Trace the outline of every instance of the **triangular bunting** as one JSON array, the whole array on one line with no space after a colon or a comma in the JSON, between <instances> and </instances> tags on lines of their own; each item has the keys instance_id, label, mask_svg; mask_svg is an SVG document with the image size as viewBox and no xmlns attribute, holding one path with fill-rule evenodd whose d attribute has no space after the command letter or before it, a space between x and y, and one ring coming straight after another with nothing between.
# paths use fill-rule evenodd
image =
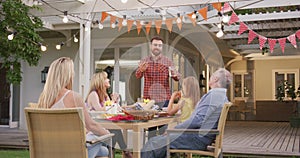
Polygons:
<instances>
[{"instance_id":1,"label":"triangular bunting","mask_svg":"<svg viewBox=\"0 0 300 158\"><path fill-rule=\"evenodd\" d=\"M203 8L198 10L198 12L206 21L207 19L207 13L208 7L207 6Z\"/></svg>"},{"instance_id":2,"label":"triangular bunting","mask_svg":"<svg viewBox=\"0 0 300 158\"><path fill-rule=\"evenodd\" d=\"M138 35L139 35L141 30L142 26L140 22L140 21L137 20L136 23Z\"/></svg>"},{"instance_id":3,"label":"triangular bunting","mask_svg":"<svg viewBox=\"0 0 300 158\"><path fill-rule=\"evenodd\" d=\"M270 48L270 52L273 53L274 47L276 45L277 39L272 39L268 38L269 48Z\"/></svg>"},{"instance_id":4,"label":"triangular bunting","mask_svg":"<svg viewBox=\"0 0 300 158\"><path fill-rule=\"evenodd\" d=\"M128 32L129 33L132 27L134 21L132 20L127 20L127 24Z\"/></svg>"},{"instance_id":5,"label":"triangular bunting","mask_svg":"<svg viewBox=\"0 0 300 158\"><path fill-rule=\"evenodd\" d=\"M299 29L296 33L297 38L300 39L300 31Z\"/></svg>"},{"instance_id":6,"label":"triangular bunting","mask_svg":"<svg viewBox=\"0 0 300 158\"><path fill-rule=\"evenodd\" d=\"M221 10L222 5L221 2L216 2L218 3L212 3L212 5L216 10L220 12Z\"/></svg>"},{"instance_id":7,"label":"triangular bunting","mask_svg":"<svg viewBox=\"0 0 300 158\"><path fill-rule=\"evenodd\" d=\"M223 13L225 13L231 11L232 9L229 3L227 2L225 3L224 4L224 5L222 9L221 9Z\"/></svg>"},{"instance_id":8,"label":"triangular bunting","mask_svg":"<svg viewBox=\"0 0 300 158\"><path fill-rule=\"evenodd\" d=\"M181 22L179 23L177 22L178 29L181 30L183 21L183 16L180 16Z\"/></svg>"},{"instance_id":9,"label":"triangular bunting","mask_svg":"<svg viewBox=\"0 0 300 158\"><path fill-rule=\"evenodd\" d=\"M110 24L112 28L112 24L116 22L116 17L112 15L110 15Z\"/></svg>"},{"instance_id":10,"label":"triangular bunting","mask_svg":"<svg viewBox=\"0 0 300 158\"><path fill-rule=\"evenodd\" d=\"M262 50L263 47L267 39L266 37L259 35L259 41L260 49Z\"/></svg>"},{"instance_id":11,"label":"triangular bunting","mask_svg":"<svg viewBox=\"0 0 300 158\"><path fill-rule=\"evenodd\" d=\"M247 24L246 26L244 22L240 22L240 25L238 35L241 35L244 31L248 30Z\"/></svg>"},{"instance_id":12,"label":"triangular bunting","mask_svg":"<svg viewBox=\"0 0 300 158\"><path fill-rule=\"evenodd\" d=\"M155 20L155 25L157 34L161 33L160 32L161 27L162 23L162 20Z\"/></svg>"},{"instance_id":13,"label":"triangular bunting","mask_svg":"<svg viewBox=\"0 0 300 158\"><path fill-rule=\"evenodd\" d=\"M230 25L240 20L239 19L239 18L234 11L233 11L230 19L228 23Z\"/></svg>"},{"instance_id":14,"label":"triangular bunting","mask_svg":"<svg viewBox=\"0 0 300 158\"><path fill-rule=\"evenodd\" d=\"M123 26L122 21L123 23L123 18L118 18L118 31L120 31Z\"/></svg>"},{"instance_id":15,"label":"triangular bunting","mask_svg":"<svg viewBox=\"0 0 300 158\"><path fill-rule=\"evenodd\" d=\"M287 37L287 38L294 47L297 48L296 39L295 34L293 34Z\"/></svg>"},{"instance_id":16,"label":"triangular bunting","mask_svg":"<svg viewBox=\"0 0 300 158\"><path fill-rule=\"evenodd\" d=\"M248 37L248 44L250 44L257 35L253 30L249 30Z\"/></svg>"},{"instance_id":17,"label":"triangular bunting","mask_svg":"<svg viewBox=\"0 0 300 158\"><path fill-rule=\"evenodd\" d=\"M146 26L146 32L148 36L151 28L152 22L153 21L150 21L146 24L145 28Z\"/></svg>"},{"instance_id":18,"label":"triangular bunting","mask_svg":"<svg viewBox=\"0 0 300 158\"><path fill-rule=\"evenodd\" d=\"M187 14L188 18L189 18L193 25L194 26L196 26L196 20L192 18L192 15L195 13L189 13L191 14Z\"/></svg>"},{"instance_id":19,"label":"triangular bunting","mask_svg":"<svg viewBox=\"0 0 300 158\"><path fill-rule=\"evenodd\" d=\"M172 18L168 18L170 19L166 19L165 22L166 26L170 33L172 32L173 20L175 19Z\"/></svg>"},{"instance_id":20,"label":"triangular bunting","mask_svg":"<svg viewBox=\"0 0 300 158\"><path fill-rule=\"evenodd\" d=\"M283 53L284 53L285 46L286 40L286 38L282 38L278 39L279 43Z\"/></svg>"},{"instance_id":21,"label":"triangular bunting","mask_svg":"<svg viewBox=\"0 0 300 158\"><path fill-rule=\"evenodd\" d=\"M108 15L106 12L102 12L102 14L100 22L103 23L103 22L106 18Z\"/></svg>"}]
</instances>

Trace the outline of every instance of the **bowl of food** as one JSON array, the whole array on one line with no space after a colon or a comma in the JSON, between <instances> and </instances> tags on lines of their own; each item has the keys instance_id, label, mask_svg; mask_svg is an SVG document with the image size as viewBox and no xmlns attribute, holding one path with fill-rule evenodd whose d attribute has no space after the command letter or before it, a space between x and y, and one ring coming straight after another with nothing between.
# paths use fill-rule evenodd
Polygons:
<instances>
[{"instance_id":1,"label":"bowl of food","mask_svg":"<svg viewBox=\"0 0 300 158\"><path fill-rule=\"evenodd\" d=\"M127 115L130 115L134 117L134 120L149 120L153 119L154 115L155 115L156 111L150 110L129 110L125 111L124 109L124 113Z\"/></svg>"},{"instance_id":2,"label":"bowl of food","mask_svg":"<svg viewBox=\"0 0 300 158\"><path fill-rule=\"evenodd\" d=\"M104 111L89 111L90 116L93 118L102 119L106 118L105 114L107 113Z\"/></svg>"}]
</instances>

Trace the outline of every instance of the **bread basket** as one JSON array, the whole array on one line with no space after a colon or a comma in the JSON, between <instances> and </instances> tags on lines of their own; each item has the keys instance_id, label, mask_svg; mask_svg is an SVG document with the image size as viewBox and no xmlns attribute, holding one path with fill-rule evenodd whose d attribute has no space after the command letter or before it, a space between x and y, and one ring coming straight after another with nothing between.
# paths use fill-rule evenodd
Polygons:
<instances>
[{"instance_id":1,"label":"bread basket","mask_svg":"<svg viewBox=\"0 0 300 158\"><path fill-rule=\"evenodd\" d=\"M134 120L149 120L153 119L154 115L155 115L156 111L152 110L127 110L125 111L124 109L124 112L126 115L130 115L134 117Z\"/></svg>"}]
</instances>

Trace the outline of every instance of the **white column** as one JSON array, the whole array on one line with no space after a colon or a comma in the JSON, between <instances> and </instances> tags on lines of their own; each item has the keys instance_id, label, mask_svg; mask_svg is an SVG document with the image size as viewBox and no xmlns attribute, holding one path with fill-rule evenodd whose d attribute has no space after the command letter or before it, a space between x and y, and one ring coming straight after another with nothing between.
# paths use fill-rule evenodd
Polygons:
<instances>
[{"instance_id":1,"label":"white column","mask_svg":"<svg viewBox=\"0 0 300 158\"><path fill-rule=\"evenodd\" d=\"M114 76L115 86L113 92L119 93L119 89L120 73L120 68L119 57L120 51L119 47L118 47L114 49L114 58L115 62L114 69Z\"/></svg>"}]
</instances>

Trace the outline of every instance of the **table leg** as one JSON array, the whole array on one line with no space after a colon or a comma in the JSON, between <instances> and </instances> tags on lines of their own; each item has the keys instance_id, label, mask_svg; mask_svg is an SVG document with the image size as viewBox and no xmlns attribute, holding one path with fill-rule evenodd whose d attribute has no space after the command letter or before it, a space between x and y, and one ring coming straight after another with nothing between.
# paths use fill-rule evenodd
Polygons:
<instances>
[{"instance_id":1,"label":"table leg","mask_svg":"<svg viewBox=\"0 0 300 158\"><path fill-rule=\"evenodd\" d=\"M133 158L140 158L140 152L142 147L141 138L142 138L141 133L142 135L141 131L141 128L137 127L134 127L133 130L133 139L137 141L133 141Z\"/></svg>"}]
</instances>

